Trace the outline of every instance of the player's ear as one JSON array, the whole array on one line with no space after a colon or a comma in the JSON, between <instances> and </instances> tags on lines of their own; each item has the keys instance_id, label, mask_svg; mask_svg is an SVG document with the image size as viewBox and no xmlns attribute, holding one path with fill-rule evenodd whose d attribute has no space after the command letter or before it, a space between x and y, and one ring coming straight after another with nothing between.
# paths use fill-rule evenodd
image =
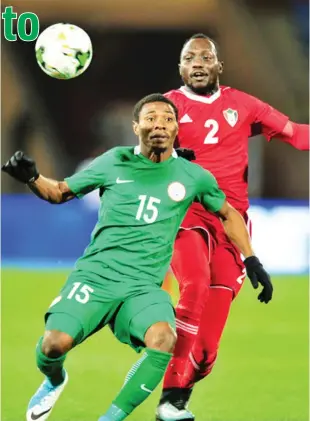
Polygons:
<instances>
[{"instance_id":1,"label":"player's ear","mask_svg":"<svg viewBox=\"0 0 310 421\"><path fill-rule=\"evenodd\" d=\"M139 136L139 126L138 122L134 121L133 122L133 130L136 136Z\"/></svg>"},{"instance_id":2,"label":"player's ear","mask_svg":"<svg viewBox=\"0 0 310 421\"><path fill-rule=\"evenodd\" d=\"M224 69L224 63L225 62L221 61L219 63L219 74L222 74Z\"/></svg>"}]
</instances>

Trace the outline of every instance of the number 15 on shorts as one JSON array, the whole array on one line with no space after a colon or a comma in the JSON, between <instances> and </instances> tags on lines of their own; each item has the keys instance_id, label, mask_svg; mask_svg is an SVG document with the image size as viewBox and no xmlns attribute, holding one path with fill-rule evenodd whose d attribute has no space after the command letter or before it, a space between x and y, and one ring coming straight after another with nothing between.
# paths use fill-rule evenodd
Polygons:
<instances>
[{"instance_id":1,"label":"number 15 on shorts","mask_svg":"<svg viewBox=\"0 0 310 421\"><path fill-rule=\"evenodd\" d=\"M80 282L74 282L71 290L67 296L67 299L74 299L79 302L83 304L87 303L89 301L90 295L90 294L94 292L93 288L92 288L87 285Z\"/></svg>"},{"instance_id":2,"label":"number 15 on shorts","mask_svg":"<svg viewBox=\"0 0 310 421\"><path fill-rule=\"evenodd\" d=\"M72 287L68 294L65 298L71 300L73 299L80 303L85 304L89 301L90 297L90 294L94 292L92 288L87 285L80 282L74 282ZM51 307L58 303L63 297L60 295L54 299L50 306Z\"/></svg>"}]
</instances>

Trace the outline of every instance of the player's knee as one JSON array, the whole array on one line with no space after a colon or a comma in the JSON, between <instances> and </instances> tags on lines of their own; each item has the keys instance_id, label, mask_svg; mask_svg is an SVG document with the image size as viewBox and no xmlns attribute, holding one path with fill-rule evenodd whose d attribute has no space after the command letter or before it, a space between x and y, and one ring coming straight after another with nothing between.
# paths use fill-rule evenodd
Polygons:
<instances>
[{"instance_id":1,"label":"player's knee","mask_svg":"<svg viewBox=\"0 0 310 421\"><path fill-rule=\"evenodd\" d=\"M215 359L218 351L219 345L219 338L212 337L208 337L208 335L206 335L202 338L201 343L207 359L211 360Z\"/></svg>"},{"instance_id":2,"label":"player's knee","mask_svg":"<svg viewBox=\"0 0 310 421\"><path fill-rule=\"evenodd\" d=\"M168 352L172 353L174 349L176 343L177 337L176 333L172 327L166 322L159 322L150 327L146 333L145 338L145 344L148 348L152 348L164 352Z\"/></svg>"},{"instance_id":3,"label":"player's knee","mask_svg":"<svg viewBox=\"0 0 310 421\"><path fill-rule=\"evenodd\" d=\"M67 353L73 346L73 338L66 333L54 330L46 331L43 339L42 346L42 351L47 357L52 358L57 358Z\"/></svg>"}]
</instances>

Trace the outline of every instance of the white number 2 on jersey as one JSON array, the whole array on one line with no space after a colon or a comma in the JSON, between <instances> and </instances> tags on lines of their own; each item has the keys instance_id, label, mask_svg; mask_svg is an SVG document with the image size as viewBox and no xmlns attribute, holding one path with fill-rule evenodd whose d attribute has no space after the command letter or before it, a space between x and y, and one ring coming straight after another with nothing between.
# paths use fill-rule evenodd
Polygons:
<instances>
[{"instance_id":1,"label":"white number 2 on jersey","mask_svg":"<svg viewBox=\"0 0 310 421\"><path fill-rule=\"evenodd\" d=\"M216 136L218 132L219 128L219 125L217 121L213 119L207 119L203 127L210 128L210 130L204 140L204 144L214 144L218 143L219 138Z\"/></svg>"}]
</instances>

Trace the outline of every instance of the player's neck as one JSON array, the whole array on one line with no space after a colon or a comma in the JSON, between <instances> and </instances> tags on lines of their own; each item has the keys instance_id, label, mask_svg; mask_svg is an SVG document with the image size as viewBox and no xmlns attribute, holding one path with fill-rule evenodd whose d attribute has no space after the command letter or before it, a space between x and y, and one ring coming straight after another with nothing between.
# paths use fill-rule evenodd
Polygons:
<instances>
[{"instance_id":1,"label":"player's neck","mask_svg":"<svg viewBox=\"0 0 310 421\"><path fill-rule=\"evenodd\" d=\"M209 87L208 87L203 90L202 91L193 89L193 88L186 85L185 84L185 88L189 93L197 95L206 96L211 96L215 94L215 93L219 91L220 87L219 83L217 83L213 85Z\"/></svg>"},{"instance_id":2,"label":"player's neck","mask_svg":"<svg viewBox=\"0 0 310 421\"><path fill-rule=\"evenodd\" d=\"M141 154L147 158L151 161L155 163L158 163L163 162L167 160L171 157L172 153L172 148L166 150L162 152L155 151L152 149L144 145L141 145Z\"/></svg>"}]
</instances>

